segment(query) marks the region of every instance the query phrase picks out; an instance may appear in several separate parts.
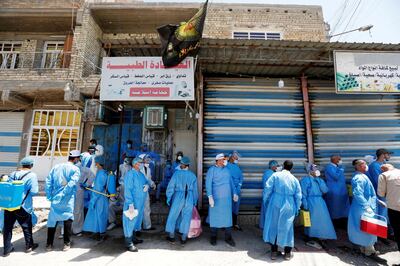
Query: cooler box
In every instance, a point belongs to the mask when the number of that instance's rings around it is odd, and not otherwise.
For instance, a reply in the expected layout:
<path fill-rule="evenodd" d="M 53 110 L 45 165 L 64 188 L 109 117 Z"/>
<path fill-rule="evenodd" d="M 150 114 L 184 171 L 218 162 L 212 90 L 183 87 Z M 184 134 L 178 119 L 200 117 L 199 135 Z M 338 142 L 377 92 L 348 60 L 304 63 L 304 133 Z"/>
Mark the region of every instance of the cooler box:
<path fill-rule="evenodd" d="M 23 200 L 24 186 L 23 181 L 15 181 L 11 183 L 9 182 L 0 182 L 0 208 L 3 209 L 11 211 L 18 209 L 19 209 Z"/>
<path fill-rule="evenodd" d="M 387 238 L 387 221 L 385 217 L 380 215 L 374 214 L 363 214 L 361 217 L 360 229 L 364 232 L 370 234 L 383 238 Z"/>
<path fill-rule="evenodd" d="M 309 211 L 301 210 L 300 211 L 300 217 L 299 217 L 301 225 L 303 225 L 305 227 L 311 227 L 311 222 L 310 213 Z"/>

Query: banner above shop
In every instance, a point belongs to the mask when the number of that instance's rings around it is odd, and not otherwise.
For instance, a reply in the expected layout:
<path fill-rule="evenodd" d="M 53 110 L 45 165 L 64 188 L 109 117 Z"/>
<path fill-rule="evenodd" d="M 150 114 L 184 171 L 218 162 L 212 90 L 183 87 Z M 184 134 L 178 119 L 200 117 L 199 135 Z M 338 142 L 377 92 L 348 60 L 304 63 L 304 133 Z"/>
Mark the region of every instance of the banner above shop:
<path fill-rule="evenodd" d="M 185 58 L 181 63 L 174 67 L 170 68 L 165 68 L 160 57 L 104 57 L 102 65 L 100 101 L 175 101 L 194 100 L 194 66 L 192 57 Z"/>
<path fill-rule="evenodd" d="M 400 53 L 396 52 L 364 52 L 342 51 L 334 51 L 335 73 L 335 77 L 336 93 L 376 93 L 381 94 L 400 93 Z"/>

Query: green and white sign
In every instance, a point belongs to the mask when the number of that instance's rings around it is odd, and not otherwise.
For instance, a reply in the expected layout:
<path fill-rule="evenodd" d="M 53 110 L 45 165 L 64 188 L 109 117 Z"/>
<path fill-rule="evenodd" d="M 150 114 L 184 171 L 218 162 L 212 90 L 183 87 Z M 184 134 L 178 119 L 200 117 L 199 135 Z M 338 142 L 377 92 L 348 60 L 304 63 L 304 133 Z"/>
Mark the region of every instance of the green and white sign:
<path fill-rule="evenodd" d="M 335 84 L 337 93 L 375 93 L 379 94 L 400 93 L 400 52 L 365 52 L 343 51 L 334 51 L 335 75 Z"/>

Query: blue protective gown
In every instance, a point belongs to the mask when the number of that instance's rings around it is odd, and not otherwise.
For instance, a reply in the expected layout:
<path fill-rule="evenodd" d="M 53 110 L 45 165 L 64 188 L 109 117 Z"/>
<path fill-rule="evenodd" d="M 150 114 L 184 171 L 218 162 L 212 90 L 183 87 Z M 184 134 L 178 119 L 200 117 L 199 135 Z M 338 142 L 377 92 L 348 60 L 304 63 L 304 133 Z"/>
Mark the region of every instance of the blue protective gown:
<path fill-rule="evenodd" d="M 92 190 L 92 196 L 90 200 L 88 212 L 86 216 L 85 221 L 83 227 L 83 231 L 97 233 L 104 233 L 106 232 L 108 217 L 108 197 L 94 192 Z M 103 193 L 108 194 L 116 194 L 116 181 L 114 175 L 108 175 L 104 169 L 102 169 L 97 171 L 96 177 L 95 177 L 93 190 Z"/>
<path fill-rule="evenodd" d="M 263 199 L 264 202 L 268 202 L 268 206 L 266 212 L 266 217 L 264 225 L 263 236 L 264 241 L 269 243 L 274 244 L 276 239 L 276 244 L 281 247 L 294 247 L 294 237 L 293 222 L 300 208 L 302 195 L 299 181 L 287 170 L 282 170 L 284 171 L 275 173 L 267 180 L 265 188 L 265 193 Z"/>
<path fill-rule="evenodd" d="M 207 196 L 213 196 L 214 202 L 215 203 L 214 207 L 209 207 L 209 217 L 210 227 L 221 228 L 232 227 L 232 198 L 236 191 L 231 174 L 227 167 L 221 167 L 213 166 L 209 168 L 206 177 L 206 190 Z"/>
<path fill-rule="evenodd" d="M 24 190 L 23 197 L 24 199 L 29 189 L 29 193 L 21 207 L 28 213 L 34 216 L 33 211 L 33 201 L 32 197 L 38 194 L 39 190 L 37 175 L 29 170 L 22 170 L 20 171 L 16 171 L 10 174 L 9 176 L 9 180 L 7 181 L 11 182 L 16 180 L 20 180 L 20 178 L 28 172 L 31 172 L 25 176 L 22 180 L 24 183 Z"/>
<path fill-rule="evenodd" d="M 371 182 L 368 177 L 364 174 L 356 171 L 351 181 L 352 185 L 353 197 L 352 203 L 350 209 L 348 221 L 348 232 L 349 240 L 353 243 L 364 247 L 373 245 L 377 241 L 377 237 L 373 235 L 365 233 L 360 230 L 360 224 L 361 216 L 369 206 L 375 213 L 376 209 L 376 196 L 374 188 Z"/>
<path fill-rule="evenodd" d="M 373 161 L 369 166 L 369 171 L 366 173 L 370 180 L 375 190 L 376 195 L 377 193 L 377 189 L 379 176 L 382 172 L 381 167 L 383 164 L 383 162 Z M 385 207 L 378 204 L 377 204 L 377 214 L 384 216 L 387 220 L 389 223 L 387 207 L 386 209 Z M 385 202 L 386 202 L 386 198 L 384 197 L 380 197 L 378 196 L 379 199 Z"/>
<path fill-rule="evenodd" d="M 79 168 L 70 162 L 55 165 L 51 170 L 49 174 L 46 179 L 46 185 L 45 189 L 47 198 L 51 203 L 47 224 L 48 227 L 55 227 L 58 221 L 64 221 L 69 219 L 73 220 L 74 218 L 73 214 L 76 185 L 80 177 L 80 172 Z"/>
<path fill-rule="evenodd" d="M 242 171 L 238 165 L 239 164 L 232 163 L 228 163 L 227 167 L 231 173 L 236 192 L 239 197 L 239 200 L 236 202 L 232 201 L 232 212 L 236 215 L 240 214 L 239 213 L 240 203 L 240 195 L 241 189 L 243 182 L 243 175 Z"/>
<path fill-rule="evenodd" d="M 328 192 L 328 188 L 325 183 L 321 178 L 317 177 L 308 176 L 302 178 L 300 182 L 302 194 L 302 203 L 304 209 L 309 210 L 311 218 L 311 227 L 305 227 L 305 234 L 310 237 L 314 237 L 322 239 L 335 239 L 337 238 L 335 230 L 331 220 L 329 212 L 325 202 L 322 196 Z"/>
<path fill-rule="evenodd" d="M 268 202 L 264 202 L 262 199 L 261 205 L 259 221 L 259 228 L 263 229 L 264 228 L 265 216 L 265 212 L 268 205 Z M 264 198 L 265 191 L 265 187 L 266 183 L 269 178 L 274 172 L 273 170 L 269 169 L 267 169 L 264 173 L 262 178 L 262 182 L 263 196 Z"/>
<path fill-rule="evenodd" d="M 344 175 L 344 170 L 342 167 L 338 167 L 336 164 L 330 163 L 325 168 L 325 176 L 327 185 L 329 190 L 326 197 L 326 201 L 331 218 L 334 219 L 344 218 L 348 217 L 349 210 L 350 204 L 346 183 L 346 179 Z"/>
<path fill-rule="evenodd" d="M 148 195 L 148 192 L 143 192 L 144 185 L 149 185 L 150 187 L 150 182 L 144 175 L 140 170 L 132 169 L 125 175 L 124 182 L 125 185 L 124 190 L 125 201 L 124 204 L 123 211 L 128 210 L 130 204 L 134 204 L 134 208 L 138 210 L 138 214 L 132 221 L 123 214 L 123 226 L 124 236 L 127 238 L 133 236 L 133 231 L 140 231 L 143 219 L 144 209 L 144 205 Z"/>
<path fill-rule="evenodd" d="M 180 162 L 174 161 L 172 165 L 172 167 L 173 173 L 178 170 L 180 170 Z"/>
<path fill-rule="evenodd" d="M 198 195 L 197 178 L 191 171 L 187 170 L 180 170 L 175 172 L 171 179 L 169 183 L 166 191 L 167 203 L 170 207 L 169 214 L 167 220 L 165 231 L 169 233 L 174 233 L 176 228 L 178 228 L 180 233 L 186 236 L 189 231 L 193 208 L 197 203 Z"/>

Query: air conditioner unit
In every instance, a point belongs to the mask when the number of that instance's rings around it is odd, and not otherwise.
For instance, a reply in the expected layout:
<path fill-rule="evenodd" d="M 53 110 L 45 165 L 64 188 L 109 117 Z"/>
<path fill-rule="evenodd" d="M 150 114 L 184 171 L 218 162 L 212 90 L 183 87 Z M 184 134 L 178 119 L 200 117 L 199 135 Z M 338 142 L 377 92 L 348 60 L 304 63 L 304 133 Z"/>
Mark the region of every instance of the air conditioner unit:
<path fill-rule="evenodd" d="M 167 114 L 164 106 L 146 106 L 144 110 L 144 112 L 145 128 L 150 129 L 156 129 L 165 128 L 167 118 Z"/>
<path fill-rule="evenodd" d="M 105 110 L 105 106 L 97 99 L 89 99 L 85 101 L 84 118 L 84 122 L 89 122 L 97 124 L 108 124 L 104 122 Z"/>

